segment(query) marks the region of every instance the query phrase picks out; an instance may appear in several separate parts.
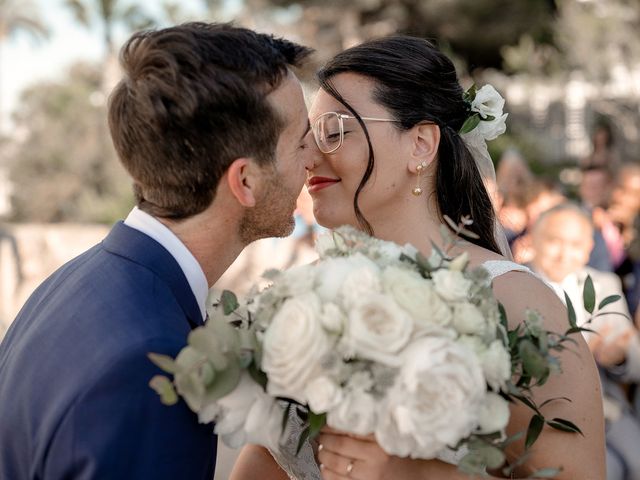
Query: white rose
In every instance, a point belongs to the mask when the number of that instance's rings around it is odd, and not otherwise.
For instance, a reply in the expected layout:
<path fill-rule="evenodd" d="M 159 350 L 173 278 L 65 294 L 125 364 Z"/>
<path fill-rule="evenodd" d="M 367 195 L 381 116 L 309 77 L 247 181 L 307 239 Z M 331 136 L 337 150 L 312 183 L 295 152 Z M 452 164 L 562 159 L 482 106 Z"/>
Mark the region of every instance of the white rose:
<path fill-rule="evenodd" d="M 502 115 L 505 102 L 504 98 L 502 97 L 492 85 L 485 85 L 477 91 L 474 99 L 471 105 L 471 110 L 480 114 L 481 118 L 485 119 L 489 116 L 496 118 L 500 117 Z"/>
<path fill-rule="evenodd" d="M 504 387 L 506 383 L 511 377 L 511 359 L 509 354 L 500 340 L 494 340 L 489 346 L 481 355 L 481 360 L 482 366 L 486 380 L 493 390 L 496 391 Z"/>
<path fill-rule="evenodd" d="M 364 259 L 358 259 L 358 266 L 355 266 L 354 269 L 347 274 L 343 282 L 341 290 L 341 297 L 343 300 L 344 306 L 348 309 L 360 302 L 362 298 L 372 293 L 378 293 L 381 291 L 380 270 L 375 263 L 368 260 L 365 263 Z"/>
<path fill-rule="evenodd" d="M 444 269 L 439 269 L 434 272 L 432 276 L 434 283 L 436 292 L 447 301 L 454 302 L 463 301 L 467 300 L 472 281 L 464 277 L 463 273 L 459 271 L 455 271 Z"/>
<path fill-rule="evenodd" d="M 320 322 L 321 307 L 319 298 L 311 292 L 303 295 L 286 300 L 275 316 L 264 334 L 262 367 L 268 378 L 267 388 L 269 393 L 275 396 L 282 396 L 296 400 L 304 404 L 306 400 L 304 394 L 307 382 L 314 376 L 322 357 L 326 355 L 330 348 L 329 339 Z"/>
<path fill-rule="evenodd" d="M 346 393 L 342 401 L 334 408 L 327 413 L 327 424 L 331 427 L 335 429 L 359 435 L 367 435 L 373 432 L 377 421 L 377 416 L 376 412 L 377 404 L 376 400 L 368 393 L 361 391 L 355 391 L 351 390 Z"/>
<path fill-rule="evenodd" d="M 402 354 L 403 364 L 382 408 L 376 430 L 376 439 L 385 451 L 394 455 L 428 459 L 433 458 L 446 446 L 452 446 L 470 435 L 477 425 L 479 412 L 486 392 L 486 386 L 477 357 L 450 339 L 438 337 L 423 337 L 412 343 Z"/>
<path fill-rule="evenodd" d="M 357 253 L 348 257 L 331 257 L 324 259 L 315 265 L 315 276 L 320 281 L 315 291 L 322 301 L 327 302 L 335 302 L 342 290 L 344 281 L 351 272 L 361 267 L 368 268 L 375 264 L 362 254 Z"/>
<path fill-rule="evenodd" d="M 476 128 L 479 134 L 486 140 L 493 140 L 506 131 L 506 119 L 509 114 L 505 114 L 498 117 L 492 121 L 481 121 Z"/>
<path fill-rule="evenodd" d="M 478 428 L 478 432 L 484 434 L 488 434 L 496 432 L 502 432 L 507 426 L 510 416 L 509 403 L 498 395 L 493 393 L 487 393 L 483 404 L 480 410 Z"/>
<path fill-rule="evenodd" d="M 399 261 L 401 256 L 404 252 L 403 247 L 393 242 L 385 241 L 381 241 L 377 249 L 381 256 L 385 258 L 387 262 L 395 262 Z"/>
<path fill-rule="evenodd" d="M 338 333 L 342 332 L 346 319 L 345 315 L 341 309 L 334 303 L 325 303 L 322 308 L 322 313 L 320 319 L 322 326 L 328 331 L 332 333 Z"/>
<path fill-rule="evenodd" d="M 301 295 L 314 290 L 315 273 L 315 269 L 313 265 L 302 265 L 293 267 L 283 272 L 273 286 L 278 289 L 279 296 L 294 296 Z"/>
<path fill-rule="evenodd" d="M 325 256 L 328 251 L 336 248 L 336 246 L 333 235 L 333 232 L 329 232 L 318 236 L 315 243 L 315 248 L 319 256 L 322 258 Z"/>
<path fill-rule="evenodd" d="M 338 385 L 332 380 L 324 375 L 311 380 L 307 385 L 306 394 L 309 406 L 314 413 L 320 414 L 328 411 L 341 402 L 343 396 L 342 391 Z"/>
<path fill-rule="evenodd" d="M 272 397 L 265 394 L 261 386 L 251 379 L 249 375 L 243 374 L 237 387 L 230 393 L 213 404 L 208 406 L 200 412 L 199 419 L 201 423 L 215 422 L 215 431 L 221 438 L 225 444 L 231 448 L 238 448 L 248 443 L 259 444 L 271 449 L 277 449 L 282 432 L 282 422 L 283 410 Z"/>
<path fill-rule="evenodd" d="M 410 316 L 389 297 L 381 294 L 372 294 L 362 299 L 349 313 L 347 323 L 343 337 L 343 341 L 356 356 L 392 366 L 399 365 L 398 353 L 407 343 L 413 331 L 413 322 Z"/>
<path fill-rule="evenodd" d="M 433 282 L 425 279 L 416 272 L 396 267 L 388 267 L 383 273 L 382 280 L 385 290 L 390 293 L 398 304 L 410 314 L 416 323 L 416 326 L 422 330 L 435 331 L 434 327 L 444 327 L 450 324 L 452 317 L 451 309 L 434 291 Z"/>
<path fill-rule="evenodd" d="M 482 313 L 475 305 L 468 303 L 458 303 L 453 305 L 453 324 L 455 328 L 460 334 L 479 335 L 483 335 L 487 329 L 487 322 Z"/>

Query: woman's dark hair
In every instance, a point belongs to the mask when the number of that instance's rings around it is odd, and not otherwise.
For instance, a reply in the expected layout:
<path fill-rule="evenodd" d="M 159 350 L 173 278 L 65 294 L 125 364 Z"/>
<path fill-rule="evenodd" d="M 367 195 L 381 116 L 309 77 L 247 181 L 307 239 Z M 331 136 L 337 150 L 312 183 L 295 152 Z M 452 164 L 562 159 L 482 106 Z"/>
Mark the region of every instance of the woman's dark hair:
<path fill-rule="evenodd" d="M 458 223 L 464 215 L 473 218 L 473 224 L 468 228 L 478 235 L 479 239 L 468 239 L 474 243 L 500 254 L 495 237 L 495 214 L 494 209 L 475 161 L 458 132 L 469 114 L 469 106 L 463 99 L 463 91 L 459 83 L 454 65 L 447 57 L 426 40 L 407 36 L 392 36 L 366 42 L 339 53 L 319 71 L 318 76 L 321 87 L 346 107 L 358 120 L 365 133 L 369 149 L 368 165 L 354 197 L 354 208 L 357 219 L 363 229 L 372 234 L 373 230 L 359 209 L 358 200 L 360 194 L 370 177 L 374 167 L 374 155 L 368 132 L 358 113 L 344 99 L 331 83 L 331 78 L 337 74 L 349 72 L 366 76 L 375 82 L 373 96 L 375 101 L 386 108 L 398 121 L 398 129 L 409 130 L 420 122 L 429 121 L 440 126 L 441 134 L 436 171 L 436 189 L 438 212 L 442 220 L 447 216 Z"/>

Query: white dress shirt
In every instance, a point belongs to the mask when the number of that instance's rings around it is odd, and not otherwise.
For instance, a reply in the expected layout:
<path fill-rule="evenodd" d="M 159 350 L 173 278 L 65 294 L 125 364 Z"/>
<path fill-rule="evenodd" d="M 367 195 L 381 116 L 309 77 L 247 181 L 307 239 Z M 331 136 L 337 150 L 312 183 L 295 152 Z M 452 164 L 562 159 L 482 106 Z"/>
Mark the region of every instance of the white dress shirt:
<path fill-rule="evenodd" d="M 202 268 L 194 256 L 173 232 L 154 217 L 136 207 L 135 206 L 124 222 L 124 224 L 147 235 L 156 241 L 166 249 L 177 262 L 184 274 L 194 295 L 202 314 L 202 318 L 206 319 L 206 302 L 209 289 L 207 280 Z"/>

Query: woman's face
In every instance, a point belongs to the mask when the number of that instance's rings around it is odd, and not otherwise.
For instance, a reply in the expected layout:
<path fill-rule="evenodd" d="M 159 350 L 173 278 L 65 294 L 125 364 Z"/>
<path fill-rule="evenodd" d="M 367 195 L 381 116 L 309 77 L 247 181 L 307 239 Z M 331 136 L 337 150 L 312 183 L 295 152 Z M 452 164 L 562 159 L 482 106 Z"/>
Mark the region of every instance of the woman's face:
<path fill-rule="evenodd" d="M 358 226 L 353 205 L 354 196 L 366 170 L 369 154 L 365 133 L 356 119 L 344 119 L 344 138 L 342 146 L 332 153 L 320 155 L 309 174 L 307 185 L 314 203 L 314 214 L 319 224 L 329 228 L 335 228 L 344 224 Z M 359 208 L 374 228 L 378 220 L 398 213 L 404 202 L 410 201 L 417 177 L 409 171 L 407 158 L 410 154 L 412 140 L 408 132 L 401 132 L 394 123 L 364 120 L 369 134 L 375 159 L 374 170 L 359 197 Z M 372 117 L 382 119 L 393 119 L 392 114 L 372 99 L 374 82 L 366 77 L 351 73 L 342 73 L 331 78 L 331 83 L 353 109 L 362 117 Z M 352 115 L 345 106 L 321 88 L 315 98 L 310 110 L 310 120 L 312 127 L 318 117 L 328 112 L 334 112 Z"/>

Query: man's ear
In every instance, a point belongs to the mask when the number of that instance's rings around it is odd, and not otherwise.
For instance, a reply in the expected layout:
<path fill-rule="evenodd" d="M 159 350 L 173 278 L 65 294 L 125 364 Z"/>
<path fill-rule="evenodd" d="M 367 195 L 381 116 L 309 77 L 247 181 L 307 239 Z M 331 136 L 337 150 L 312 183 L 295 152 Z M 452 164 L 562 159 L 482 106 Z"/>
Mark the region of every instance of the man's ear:
<path fill-rule="evenodd" d="M 255 206 L 257 193 L 259 174 L 259 167 L 251 160 L 247 158 L 240 158 L 233 161 L 227 170 L 226 177 L 229 190 L 241 206 L 250 208 Z"/>
<path fill-rule="evenodd" d="M 411 155 L 411 161 L 409 166 L 409 170 L 415 173 L 416 167 L 421 164 L 430 165 L 437 156 L 440 139 L 440 129 L 438 125 L 427 123 L 422 123 L 414 126 L 411 131 L 412 148 Z"/>

